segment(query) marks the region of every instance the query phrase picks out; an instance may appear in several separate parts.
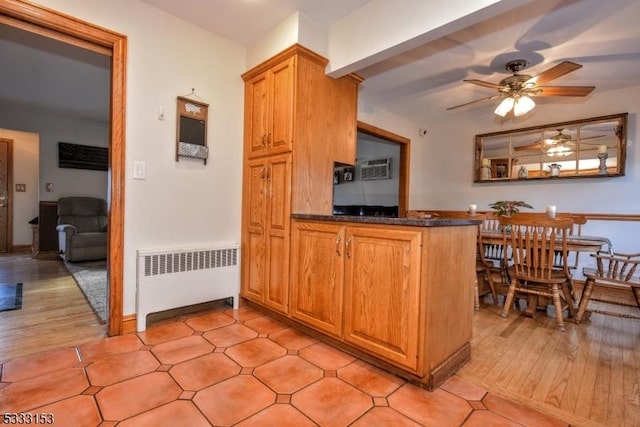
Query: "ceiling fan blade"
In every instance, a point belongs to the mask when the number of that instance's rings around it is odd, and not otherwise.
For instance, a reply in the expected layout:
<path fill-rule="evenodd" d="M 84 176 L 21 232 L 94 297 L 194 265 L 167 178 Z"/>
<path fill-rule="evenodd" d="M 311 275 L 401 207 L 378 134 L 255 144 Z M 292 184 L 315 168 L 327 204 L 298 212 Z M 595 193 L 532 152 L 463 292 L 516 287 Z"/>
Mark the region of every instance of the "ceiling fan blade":
<path fill-rule="evenodd" d="M 472 104 L 478 102 L 495 99 L 496 98 L 501 96 L 499 95 L 495 95 L 491 96 L 475 100 L 462 104 L 447 108 L 447 110 L 450 110 L 458 108 Z"/>
<path fill-rule="evenodd" d="M 544 71 L 528 80 L 525 84 L 532 83 L 539 85 L 565 75 L 582 67 L 582 65 L 578 64 L 569 61 L 565 61 L 560 63 L 545 71 Z"/>
<path fill-rule="evenodd" d="M 580 141 L 584 141 L 584 140 L 600 138 L 607 136 L 608 135 L 601 134 L 603 135 L 598 135 L 586 137 L 582 137 L 581 136 Z"/>
<path fill-rule="evenodd" d="M 544 86 L 535 88 L 541 92 L 536 95 L 539 96 L 574 96 L 579 97 L 586 96 L 592 92 L 596 88 L 593 86 Z"/>
<path fill-rule="evenodd" d="M 539 143 L 530 144 L 522 146 L 514 147 L 514 151 L 524 151 L 539 150 L 542 146 L 542 144 L 538 142 Z"/>
<path fill-rule="evenodd" d="M 503 88 L 503 86 L 498 84 L 493 83 L 475 79 L 468 79 L 462 81 L 485 87 L 495 89 L 499 89 Z"/>

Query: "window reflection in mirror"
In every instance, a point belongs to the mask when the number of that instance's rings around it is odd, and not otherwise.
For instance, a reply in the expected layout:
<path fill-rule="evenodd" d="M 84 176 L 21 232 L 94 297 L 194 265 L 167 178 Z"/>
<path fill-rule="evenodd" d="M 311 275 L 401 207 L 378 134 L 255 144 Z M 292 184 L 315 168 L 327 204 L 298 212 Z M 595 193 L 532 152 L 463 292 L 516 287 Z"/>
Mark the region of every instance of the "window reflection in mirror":
<path fill-rule="evenodd" d="M 626 149 L 626 133 L 627 113 L 546 125 L 509 131 L 476 135 L 476 148 L 474 178 L 476 182 L 489 182 L 511 180 L 622 176 L 624 172 Z"/>

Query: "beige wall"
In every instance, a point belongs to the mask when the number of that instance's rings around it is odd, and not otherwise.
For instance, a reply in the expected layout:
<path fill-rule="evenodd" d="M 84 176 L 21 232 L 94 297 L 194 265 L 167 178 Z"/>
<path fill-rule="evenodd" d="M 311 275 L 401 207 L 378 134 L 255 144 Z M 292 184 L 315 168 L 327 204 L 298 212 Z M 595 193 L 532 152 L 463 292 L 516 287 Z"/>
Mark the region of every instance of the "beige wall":
<path fill-rule="evenodd" d="M 106 2 L 101 0 L 40 0 L 40 4 L 123 34 L 128 37 L 125 139 L 126 143 L 125 212 L 124 233 L 124 315 L 135 313 L 136 271 L 136 250 L 206 245 L 218 242 L 238 242 L 240 238 L 243 107 L 243 83 L 240 76 L 245 70 L 245 49 L 230 42 L 136 0 L 114 0 Z M 206 166 L 201 160 L 189 159 L 175 160 L 176 112 L 176 97 L 190 94 L 192 87 L 203 102 L 209 103 L 208 138 L 210 156 Z M 133 161 L 145 161 L 147 180 L 132 180 Z M 164 107 L 165 121 L 157 120 L 157 110 Z"/>

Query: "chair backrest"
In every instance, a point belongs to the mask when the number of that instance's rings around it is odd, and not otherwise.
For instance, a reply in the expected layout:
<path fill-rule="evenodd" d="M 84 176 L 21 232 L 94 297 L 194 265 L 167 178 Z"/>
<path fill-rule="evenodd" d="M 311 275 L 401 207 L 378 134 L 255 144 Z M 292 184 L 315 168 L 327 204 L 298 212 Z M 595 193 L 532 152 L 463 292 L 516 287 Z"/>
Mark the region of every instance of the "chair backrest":
<path fill-rule="evenodd" d="M 556 219 L 564 218 L 568 218 L 572 219 L 573 223 L 571 230 L 569 234 L 575 236 L 580 236 L 582 231 L 582 227 L 587 221 L 586 215 L 582 215 L 565 212 L 561 212 L 556 214 Z M 519 212 L 518 214 L 514 215 L 523 219 L 539 219 L 550 218 L 546 212 Z"/>
<path fill-rule="evenodd" d="M 561 270 L 569 277 L 567 258 L 567 238 L 573 225 L 572 219 L 567 217 L 554 219 L 547 217 L 532 218 L 518 215 L 511 217 L 500 217 L 500 223 L 503 228 L 503 244 L 510 249 L 515 277 L 541 281 L 548 281 L 552 279 L 553 271 Z M 562 264 L 558 267 L 556 260 L 556 253 L 560 253 Z"/>
<path fill-rule="evenodd" d="M 637 286 L 640 282 L 640 278 L 635 276 L 637 268 L 640 263 L 640 254 L 628 254 L 614 253 L 612 256 L 607 253 L 600 252 L 596 254 L 592 254 L 596 259 L 596 269 L 595 274 L 587 270 L 584 274 L 588 277 L 591 275 L 597 279 L 602 279 L 617 283 L 624 283 L 635 282 Z"/>
<path fill-rule="evenodd" d="M 72 196 L 58 199 L 58 224 L 69 224 L 75 226 L 78 233 L 89 232 L 99 232 L 106 231 L 107 223 L 107 205 L 104 199 L 85 196 Z"/>

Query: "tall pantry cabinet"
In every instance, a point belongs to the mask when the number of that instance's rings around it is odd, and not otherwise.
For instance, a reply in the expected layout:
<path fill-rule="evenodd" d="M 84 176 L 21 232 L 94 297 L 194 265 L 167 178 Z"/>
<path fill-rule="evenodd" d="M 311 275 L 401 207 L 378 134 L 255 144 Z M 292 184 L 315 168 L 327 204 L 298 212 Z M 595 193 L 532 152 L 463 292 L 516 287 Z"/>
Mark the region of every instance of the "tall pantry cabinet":
<path fill-rule="evenodd" d="M 332 214 L 333 180 L 334 162 L 355 164 L 357 121 L 357 89 L 361 80 L 353 74 L 334 80 L 325 74 L 327 60 L 302 46 L 296 44 L 243 74 L 245 85 L 245 116 L 244 143 L 241 294 L 244 298 L 285 314 L 289 312 L 290 213 Z"/>

